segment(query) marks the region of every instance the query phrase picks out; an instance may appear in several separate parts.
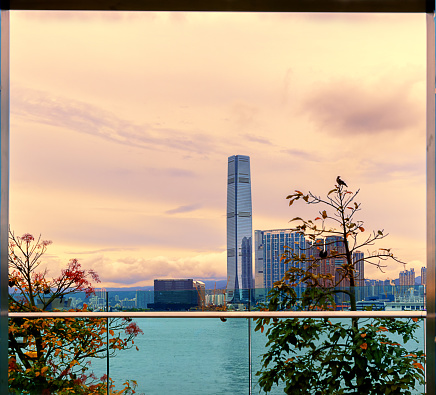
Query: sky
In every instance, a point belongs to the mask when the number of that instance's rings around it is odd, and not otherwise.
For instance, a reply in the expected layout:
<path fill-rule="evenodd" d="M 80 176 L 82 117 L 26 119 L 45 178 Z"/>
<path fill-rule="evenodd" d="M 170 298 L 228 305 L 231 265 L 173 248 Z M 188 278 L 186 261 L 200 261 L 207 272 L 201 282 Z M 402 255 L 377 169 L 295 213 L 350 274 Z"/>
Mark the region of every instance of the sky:
<path fill-rule="evenodd" d="M 227 157 L 238 154 L 251 156 L 253 229 L 289 229 L 289 220 L 297 215 L 312 219 L 318 215 L 317 207 L 289 206 L 285 196 L 297 189 L 323 195 L 332 188 L 339 174 L 352 191 L 359 189 L 358 201 L 363 204 L 360 216 L 367 231 L 382 229 L 390 235 L 378 247 L 388 247 L 418 273 L 425 264 L 425 126 L 426 31 L 424 14 L 312 14 L 113 12 L 11 12 L 11 118 L 10 225 L 16 234 L 31 233 L 53 241 L 42 263 L 54 277 L 70 258 L 78 258 L 84 268 L 98 271 L 104 287 L 130 287 L 152 285 L 155 278 L 191 278 L 207 280 L 226 279 L 226 205 Z M 367 278 L 397 278 L 404 265 L 390 263 L 383 273 L 374 267 L 365 267 Z"/>

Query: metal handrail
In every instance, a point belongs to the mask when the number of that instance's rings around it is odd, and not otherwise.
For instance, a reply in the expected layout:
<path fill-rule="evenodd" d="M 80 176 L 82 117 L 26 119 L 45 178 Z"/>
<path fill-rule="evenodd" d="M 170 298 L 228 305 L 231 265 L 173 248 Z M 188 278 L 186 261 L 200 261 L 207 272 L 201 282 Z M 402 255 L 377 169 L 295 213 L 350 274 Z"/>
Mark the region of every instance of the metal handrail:
<path fill-rule="evenodd" d="M 427 318 L 427 311 L 190 311 L 182 312 L 170 311 L 158 312 L 154 311 L 132 312 L 125 311 L 111 312 L 82 312 L 60 311 L 49 311 L 47 312 L 9 312 L 9 318 L 121 318 L 199 318 L 244 318 L 248 319 L 263 318 Z"/>

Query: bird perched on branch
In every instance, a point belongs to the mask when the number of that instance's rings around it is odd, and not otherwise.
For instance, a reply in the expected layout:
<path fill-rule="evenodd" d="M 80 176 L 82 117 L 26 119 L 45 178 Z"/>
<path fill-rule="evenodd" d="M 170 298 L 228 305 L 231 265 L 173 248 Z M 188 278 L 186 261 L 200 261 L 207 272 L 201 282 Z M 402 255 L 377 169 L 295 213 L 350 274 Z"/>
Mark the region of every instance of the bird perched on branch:
<path fill-rule="evenodd" d="M 348 187 L 346 183 L 342 180 L 341 180 L 340 176 L 337 176 L 336 181 L 339 186 L 343 186 Z"/>

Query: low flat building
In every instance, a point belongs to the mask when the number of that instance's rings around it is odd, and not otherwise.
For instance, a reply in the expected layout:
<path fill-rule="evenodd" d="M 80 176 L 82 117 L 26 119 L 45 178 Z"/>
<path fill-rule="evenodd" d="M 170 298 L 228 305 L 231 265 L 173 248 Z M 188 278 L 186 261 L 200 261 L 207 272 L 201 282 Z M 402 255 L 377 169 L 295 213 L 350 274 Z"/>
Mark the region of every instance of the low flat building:
<path fill-rule="evenodd" d="M 191 279 L 154 279 L 154 303 L 147 305 L 155 310 L 166 311 L 176 311 L 187 310 L 203 306 L 205 302 L 205 283 Z"/>

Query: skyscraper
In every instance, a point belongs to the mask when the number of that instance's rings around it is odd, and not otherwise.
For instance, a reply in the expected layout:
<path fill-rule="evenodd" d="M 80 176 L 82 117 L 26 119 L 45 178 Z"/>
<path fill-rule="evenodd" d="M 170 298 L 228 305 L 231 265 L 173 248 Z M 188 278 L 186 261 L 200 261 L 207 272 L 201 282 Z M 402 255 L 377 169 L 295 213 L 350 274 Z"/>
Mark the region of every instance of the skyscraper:
<path fill-rule="evenodd" d="M 426 285 L 427 269 L 426 267 L 422 267 L 421 270 L 421 285 Z"/>
<path fill-rule="evenodd" d="M 250 298 L 252 283 L 252 213 L 251 190 L 250 157 L 242 155 L 236 155 L 228 157 L 227 205 L 227 274 L 228 278 L 227 285 L 227 301 L 231 303 L 248 302 Z"/>
<path fill-rule="evenodd" d="M 281 280 L 292 263 L 286 264 L 282 258 L 285 251 L 290 251 L 295 254 L 299 255 L 306 252 L 306 241 L 303 235 L 293 232 L 289 229 L 278 229 L 274 230 L 255 230 L 255 254 L 256 288 L 263 288 L 272 289 L 274 282 Z M 297 266 L 304 269 L 301 264 L 297 264 Z"/>
<path fill-rule="evenodd" d="M 356 270 L 355 275 L 355 281 L 356 279 L 355 285 L 358 287 L 364 287 L 365 283 L 365 279 L 364 266 L 365 260 L 364 253 L 360 251 L 356 251 L 353 255 L 353 261 L 355 265 Z"/>
<path fill-rule="evenodd" d="M 399 285 L 401 286 L 405 286 L 409 287 L 411 286 L 415 286 L 415 273 L 413 268 L 409 269 L 411 270 L 405 270 L 400 272 L 399 275 Z"/>
<path fill-rule="evenodd" d="M 293 265 L 305 269 L 305 264 L 289 262 L 286 265 L 282 257 L 286 250 L 298 255 L 305 253 L 306 241 L 303 235 L 293 232 L 289 229 L 277 229 L 275 230 L 255 230 L 254 236 L 255 242 L 255 294 L 256 300 L 264 300 L 267 294 L 275 282 L 281 280 L 288 269 Z M 301 285 L 296 288 L 297 295 L 300 296 L 304 287 Z"/>

